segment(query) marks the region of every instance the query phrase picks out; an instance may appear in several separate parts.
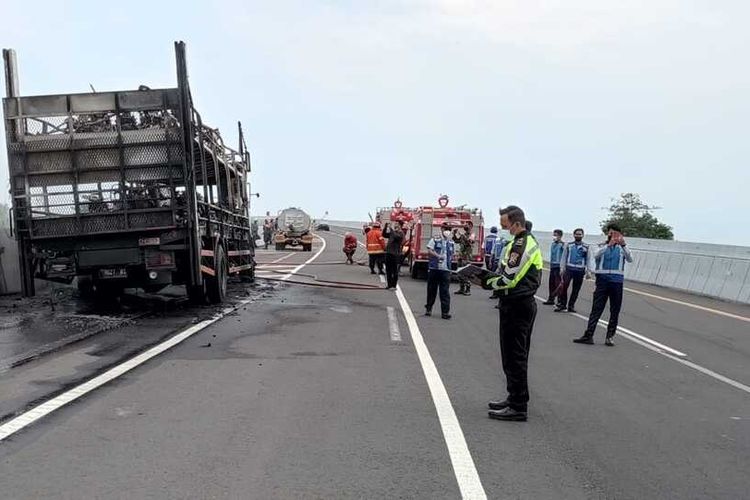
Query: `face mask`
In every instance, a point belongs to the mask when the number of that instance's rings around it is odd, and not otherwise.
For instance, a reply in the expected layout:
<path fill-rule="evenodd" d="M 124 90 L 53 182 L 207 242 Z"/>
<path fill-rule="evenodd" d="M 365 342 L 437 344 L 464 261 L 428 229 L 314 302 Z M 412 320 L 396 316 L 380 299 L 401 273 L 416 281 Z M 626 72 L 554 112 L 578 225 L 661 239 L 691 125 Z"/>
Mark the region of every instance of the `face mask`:
<path fill-rule="evenodd" d="M 444 238 L 448 239 L 450 238 L 452 234 L 451 231 L 443 231 L 442 235 L 443 233 Z"/>

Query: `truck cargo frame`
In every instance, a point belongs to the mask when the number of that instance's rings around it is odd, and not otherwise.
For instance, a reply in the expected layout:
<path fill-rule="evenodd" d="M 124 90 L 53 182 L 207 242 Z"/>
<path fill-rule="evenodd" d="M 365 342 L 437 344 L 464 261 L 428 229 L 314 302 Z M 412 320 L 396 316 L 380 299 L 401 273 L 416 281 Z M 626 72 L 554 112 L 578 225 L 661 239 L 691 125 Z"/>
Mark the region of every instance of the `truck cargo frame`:
<path fill-rule="evenodd" d="M 239 122 L 239 147 L 235 150 L 225 145 L 218 131 L 206 125 L 194 107 L 188 82 L 185 43 L 175 42 L 177 88 L 153 89 L 142 86 L 137 90 L 20 97 L 15 51 L 4 49 L 6 97 L 3 101 L 12 203 L 12 222 L 19 249 L 19 266 L 24 296 L 35 295 L 34 278 L 70 283 L 77 276 L 80 284 L 89 282 L 95 289 L 118 290 L 132 285 L 155 290 L 170 284 L 185 284 L 192 299 L 219 302 L 225 297 L 227 274 L 254 276 L 254 245 L 251 234 L 247 185 L 251 161 Z"/>

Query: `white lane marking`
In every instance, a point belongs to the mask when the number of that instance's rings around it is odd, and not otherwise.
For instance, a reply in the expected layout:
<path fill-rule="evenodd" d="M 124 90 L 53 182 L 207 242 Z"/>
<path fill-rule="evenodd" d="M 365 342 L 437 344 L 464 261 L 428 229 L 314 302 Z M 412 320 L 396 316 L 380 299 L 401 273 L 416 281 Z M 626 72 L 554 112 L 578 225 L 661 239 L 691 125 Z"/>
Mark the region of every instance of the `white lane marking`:
<path fill-rule="evenodd" d="M 675 361 L 691 368 L 702 373 L 736 388 L 750 394 L 750 386 L 741 383 L 697 364 L 687 360 L 675 357 L 665 353 L 660 353 L 663 355 Z"/>
<path fill-rule="evenodd" d="M 288 254 L 283 256 L 277 259 L 272 261 L 271 264 L 274 264 L 286 259 L 292 256 L 292 255 L 296 255 L 296 253 L 290 253 Z"/>
<path fill-rule="evenodd" d="M 618 326 L 618 330 L 623 333 L 621 336 L 652 351 L 662 355 L 670 359 L 693 369 L 731 386 L 750 394 L 750 386 L 729 378 L 686 359 L 684 359 L 687 355 L 669 347 L 647 338 L 630 330 Z M 587 322 L 588 318 L 577 313 L 570 314 Z M 606 322 L 600 320 L 598 326 L 606 328 Z M 538 300 L 543 301 L 541 297 L 535 296 Z"/>
<path fill-rule="evenodd" d="M 68 404 L 102 386 L 175 346 L 248 303 L 252 302 L 252 298 L 238 302 L 236 306 L 224 308 L 220 313 L 211 318 L 198 323 L 140 354 L 112 368 L 88 381 L 69 390 L 43 403 L 0 425 L 0 443 L 17 432 Z M 322 253 L 326 246 L 325 240 L 318 237 L 324 243 L 318 252 L 302 264 L 295 267 L 291 273 L 295 273 L 314 260 Z M 292 274 L 286 275 L 281 279 L 287 280 Z"/>
<path fill-rule="evenodd" d="M 397 284 L 396 293 L 409 330 L 434 403 L 459 488 L 463 499 L 486 499 L 486 495 L 459 423 L 442 380 L 427 347 L 412 311 L 400 287 Z"/>
<path fill-rule="evenodd" d="M 666 352 L 678 357 L 687 357 L 687 354 L 658 342 L 645 336 L 623 327 L 619 326 L 616 329 L 622 334 L 621 336 L 636 343 L 643 345 L 649 345 L 657 349 L 657 350 Z M 587 322 L 589 318 L 578 313 L 565 313 L 569 315 L 574 316 Z M 597 325 L 606 328 L 607 322 L 600 319 Z M 535 298 L 541 302 L 545 302 L 543 298 L 535 295 Z"/>
<path fill-rule="evenodd" d="M 642 291 L 627 287 L 624 287 L 624 290 L 632 293 L 684 306 L 722 316 L 735 319 L 746 322 L 750 322 L 750 317 L 748 317 L 731 313 L 725 311 L 704 306 L 685 301 L 670 298 L 647 292 Z M 588 279 L 587 277 L 586 281 L 595 281 L 592 279 Z M 545 266 L 544 270 L 549 271 Z"/>
<path fill-rule="evenodd" d="M 156 346 L 108 370 L 102 374 L 39 405 L 32 409 L 0 425 L 0 442 L 29 425 L 75 400 L 122 375 L 176 345 L 222 318 L 227 312 L 226 310 L 216 316 L 196 324 Z M 239 303 L 244 306 L 250 300 Z"/>
<path fill-rule="evenodd" d="M 290 279 L 293 275 L 301 270 L 305 266 L 313 261 L 325 250 L 326 246 L 326 242 L 324 238 L 322 238 L 316 234 L 313 235 L 322 242 L 321 248 L 312 256 L 308 260 L 292 269 L 289 274 L 282 276 L 281 280 L 286 280 Z"/>
<path fill-rule="evenodd" d="M 401 342 L 402 340 L 397 318 L 395 310 L 393 306 L 387 306 L 387 312 L 389 323 L 390 337 L 391 341 L 396 342 Z"/>
<path fill-rule="evenodd" d="M 746 322 L 750 322 L 750 317 L 743 316 L 716 309 L 711 308 L 692 303 L 666 297 L 626 287 L 623 290 L 633 293 L 680 305 L 722 316 L 735 319 Z"/>

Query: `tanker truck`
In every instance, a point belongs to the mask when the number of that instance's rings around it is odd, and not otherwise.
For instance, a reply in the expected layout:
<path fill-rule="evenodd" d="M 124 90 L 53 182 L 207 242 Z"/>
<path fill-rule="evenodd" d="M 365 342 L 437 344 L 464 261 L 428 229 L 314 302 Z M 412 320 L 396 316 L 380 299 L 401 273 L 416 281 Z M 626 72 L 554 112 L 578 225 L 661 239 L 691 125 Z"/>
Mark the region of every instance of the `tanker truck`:
<path fill-rule="evenodd" d="M 281 211 L 276 219 L 276 223 L 275 246 L 276 250 L 283 250 L 288 246 L 296 247 L 301 246 L 303 251 L 311 251 L 313 239 L 310 216 L 302 210 L 294 207 L 290 207 Z"/>

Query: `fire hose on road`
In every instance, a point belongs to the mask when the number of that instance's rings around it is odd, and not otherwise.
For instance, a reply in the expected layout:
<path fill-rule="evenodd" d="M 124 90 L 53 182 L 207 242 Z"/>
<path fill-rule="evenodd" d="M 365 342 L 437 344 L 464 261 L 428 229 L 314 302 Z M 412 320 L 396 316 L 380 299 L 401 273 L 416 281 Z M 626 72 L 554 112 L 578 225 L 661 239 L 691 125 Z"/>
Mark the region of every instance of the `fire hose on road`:
<path fill-rule="evenodd" d="M 311 278 L 313 282 L 293 280 L 282 278 L 258 277 L 256 278 L 268 281 L 274 281 L 315 287 L 328 288 L 375 291 L 376 290 L 385 291 L 386 289 L 379 285 L 343 281 L 327 280 L 320 279 L 316 275 L 301 273 L 296 273 L 274 270 L 269 270 L 271 272 L 287 276 L 287 275 Z"/>

